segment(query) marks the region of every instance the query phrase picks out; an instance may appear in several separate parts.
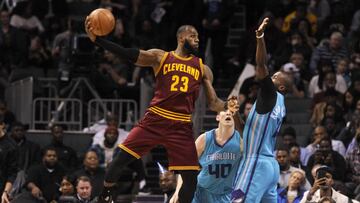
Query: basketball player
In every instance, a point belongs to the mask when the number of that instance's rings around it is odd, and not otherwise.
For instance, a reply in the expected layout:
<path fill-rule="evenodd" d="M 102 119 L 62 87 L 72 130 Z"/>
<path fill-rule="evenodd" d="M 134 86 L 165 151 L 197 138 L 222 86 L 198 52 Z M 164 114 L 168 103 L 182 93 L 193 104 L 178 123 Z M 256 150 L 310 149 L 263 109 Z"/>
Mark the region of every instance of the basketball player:
<path fill-rule="evenodd" d="M 208 131 L 198 137 L 195 143 L 200 164 L 202 168 L 198 176 L 197 188 L 192 203 L 229 203 L 231 200 L 231 194 L 233 181 L 237 171 L 242 153 L 242 140 L 239 132 L 235 128 L 234 120 L 232 116 L 233 113 L 228 110 L 226 111 L 222 111 L 215 117 L 218 122 L 218 128 Z M 182 182 L 181 178 L 179 175 L 177 189 L 169 203 L 177 203 L 177 195 Z"/>
<path fill-rule="evenodd" d="M 181 26 L 177 32 L 177 46 L 176 50 L 169 52 L 160 49 L 142 50 L 134 48 L 126 48 L 97 36 L 93 34 L 90 16 L 86 18 L 85 24 L 85 28 L 90 39 L 97 44 L 110 51 L 118 55 L 121 59 L 126 59 L 138 66 L 147 67 L 152 67 L 156 78 L 155 95 L 151 102 L 149 107 L 144 116 L 139 122 L 139 124 L 131 130 L 126 140 L 119 146 L 122 150 L 113 160 L 105 176 L 104 189 L 99 198 L 99 202 L 107 203 L 112 201 L 112 189 L 122 168 L 132 161 L 141 157 L 154 147 L 160 144 L 164 146 L 167 150 L 169 162 L 169 170 L 179 171 L 183 179 L 183 186 L 179 192 L 179 196 L 181 203 L 190 203 L 193 197 L 197 182 L 197 176 L 199 168 L 198 161 L 193 135 L 191 119 L 191 115 L 194 109 L 195 100 L 198 96 L 200 86 L 203 82 L 210 109 L 219 112 L 224 109 L 225 103 L 218 98 L 211 84 L 213 79 L 212 73 L 209 67 L 204 64 L 201 59 L 193 55 L 197 50 L 199 46 L 198 32 L 193 26 L 187 25 Z M 228 102 L 229 109 L 231 110 L 233 102 Z"/>
<path fill-rule="evenodd" d="M 262 23 L 256 31 L 257 44 L 256 53 L 256 63 L 255 78 L 260 82 L 260 87 L 256 102 L 253 106 L 247 118 L 243 133 L 244 150 L 243 155 L 234 184 L 234 190 L 232 193 L 232 198 L 233 202 L 259 203 L 260 202 L 273 203 L 277 203 L 277 196 L 276 189 L 279 176 L 279 167 L 274 155 L 276 136 L 280 128 L 285 112 L 284 96 L 291 87 L 292 81 L 284 72 L 277 72 L 270 78 L 269 72 L 266 66 L 267 60 L 266 58 L 267 54 L 264 39 L 264 30 L 268 23 L 269 19 L 265 18 Z"/>

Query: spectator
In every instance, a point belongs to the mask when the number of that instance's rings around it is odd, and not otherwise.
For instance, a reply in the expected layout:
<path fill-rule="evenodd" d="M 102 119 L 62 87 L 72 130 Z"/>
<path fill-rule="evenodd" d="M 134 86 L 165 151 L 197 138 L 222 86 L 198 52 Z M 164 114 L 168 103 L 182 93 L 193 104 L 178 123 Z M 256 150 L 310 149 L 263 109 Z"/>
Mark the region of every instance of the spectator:
<path fill-rule="evenodd" d="M 13 12 L 14 13 L 11 18 L 9 23 L 13 26 L 23 30 L 29 33 L 30 34 L 38 34 L 42 33 L 46 30 L 45 29 L 41 22 L 36 16 L 32 14 L 32 2 L 19 2 L 21 3 L 17 4 Z"/>
<path fill-rule="evenodd" d="M 91 146 L 90 150 L 92 150 L 96 152 L 99 158 L 100 167 L 107 168 L 109 164 L 121 149 L 117 146 L 122 142 L 119 143 L 118 135 L 119 136 L 117 128 L 112 125 L 105 130 L 104 138 L 103 142 Z M 121 177 L 117 181 L 121 182 L 121 187 L 117 187 L 117 194 L 129 194 L 137 184 L 139 182 L 145 180 L 145 172 L 143 164 L 141 159 L 136 159 L 135 161 L 131 162 L 126 169 L 121 171 Z M 134 178 L 134 171 L 137 174 Z"/>
<path fill-rule="evenodd" d="M 311 0 L 309 5 L 308 8 L 309 12 L 313 13 L 317 18 L 317 23 L 319 27 L 323 27 L 322 26 L 324 22 L 328 17 L 331 13 L 329 2 L 326 0 Z"/>
<path fill-rule="evenodd" d="M 333 176 L 334 172 L 333 171 L 330 167 L 326 166 L 322 166 L 316 170 L 316 178 L 314 183 L 311 189 L 305 192 L 305 193 L 301 201 L 301 203 L 314 202 L 318 202 L 322 198 L 325 196 L 331 197 L 335 202 L 349 202 L 350 198 L 338 192 L 332 188 L 333 180 Z M 355 200 L 351 200 L 355 203 L 359 203 L 359 202 Z"/>
<path fill-rule="evenodd" d="M 63 128 L 61 125 L 55 124 L 51 129 L 52 139 L 51 144 L 48 145 L 48 147 L 51 147 L 55 149 L 57 153 L 57 158 L 60 164 L 64 166 L 68 171 L 72 171 L 76 169 L 78 165 L 78 160 L 77 155 L 74 149 L 68 146 L 66 146 L 63 142 L 63 136 L 64 136 L 63 132 Z"/>
<path fill-rule="evenodd" d="M 95 203 L 96 201 L 91 199 L 92 193 L 92 187 L 91 182 L 89 178 L 85 176 L 82 176 L 77 179 L 76 188 L 77 193 L 76 196 L 78 200 L 78 203 Z"/>
<path fill-rule="evenodd" d="M 240 109 L 241 114 L 240 115 L 243 120 L 243 121 L 247 121 L 246 120 L 249 114 L 254 103 L 254 100 L 248 99 L 240 106 L 241 111 Z"/>
<path fill-rule="evenodd" d="M 282 31 L 286 33 L 290 31 L 291 25 L 298 20 L 302 18 L 305 18 L 310 22 L 311 26 L 311 30 L 312 34 L 315 34 L 317 30 L 317 17 L 313 14 L 307 11 L 307 7 L 308 5 L 306 1 L 298 1 L 296 6 L 296 10 L 292 12 L 285 17 L 284 22 L 282 27 Z"/>
<path fill-rule="evenodd" d="M 289 62 L 294 64 L 299 70 L 301 79 L 303 80 L 304 84 L 308 85 L 312 77 L 312 73 L 310 71 L 308 67 L 307 62 L 304 57 L 303 53 L 299 52 L 293 52 L 290 57 L 290 58 Z"/>
<path fill-rule="evenodd" d="M 251 100 L 255 101 L 256 99 L 259 87 L 259 83 L 256 81 L 255 80 L 255 76 L 253 76 L 244 80 L 244 81 L 239 91 L 239 103 L 241 104 L 246 100 Z"/>
<path fill-rule="evenodd" d="M 106 124 L 105 122 L 101 122 L 100 125 L 90 127 L 89 131 L 95 132 L 96 134 L 94 135 L 92 145 L 100 144 L 103 143 L 104 139 L 105 139 L 104 135 L 107 128 L 112 126 L 118 129 L 118 137 L 117 143 L 122 143 L 120 142 L 124 141 L 128 134 L 128 132 L 121 128 L 119 128 L 119 116 L 114 113 L 110 113 L 106 115 Z"/>
<path fill-rule="evenodd" d="M 328 102 L 325 107 L 324 112 L 324 117 L 321 122 L 322 125 L 326 127 L 328 135 L 333 139 L 336 139 L 342 128 L 345 127 L 345 123 L 343 118 L 343 114 L 342 107 L 337 104 L 334 102 Z"/>
<path fill-rule="evenodd" d="M 60 196 L 58 201 L 56 202 L 59 203 L 78 203 L 78 201 L 76 197 L 75 196 L 75 185 L 76 179 L 72 176 L 67 175 L 62 178 L 62 179 L 60 187 L 61 196 Z"/>
<path fill-rule="evenodd" d="M 346 157 L 348 171 L 347 174 L 347 180 L 346 185 L 349 190 L 354 194 L 355 199 L 359 200 L 360 196 L 360 127 L 358 126 L 357 125 L 356 136 L 353 138 L 351 147 L 347 150 Z"/>
<path fill-rule="evenodd" d="M 26 134 L 25 129 L 23 124 L 19 122 L 15 122 L 12 127 L 10 133 L 12 139 L 14 140 L 18 147 L 18 165 L 19 169 L 27 171 L 28 168 L 33 165 L 38 164 L 41 162 L 41 150 L 39 145 L 33 142 L 26 139 Z"/>
<path fill-rule="evenodd" d="M 43 200 L 44 198 L 47 202 L 56 201 L 60 195 L 59 190 L 62 178 L 65 174 L 65 171 L 63 167 L 59 165 L 57 155 L 56 149 L 54 148 L 48 147 L 44 149 L 43 162 L 30 168 L 28 173 L 27 182 L 27 188 L 31 193 L 32 197 L 38 200 Z"/>
<path fill-rule="evenodd" d="M 334 172 L 333 177 L 333 179 L 339 182 L 340 183 L 345 180 L 346 164 L 346 162 L 343 156 L 341 156 L 338 152 L 334 151 L 333 150 L 331 144 L 331 140 L 330 138 L 326 136 L 320 140 L 318 149 L 309 159 L 308 163 L 307 168 L 310 169 L 316 164 L 326 165 L 327 166 L 332 168 Z M 310 171 L 308 169 L 308 177 L 312 177 L 310 175 Z"/>
<path fill-rule="evenodd" d="M 296 168 L 301 169 L 304 171 L 306 170 L 305 166 L 302 165 L 301 158 L 301 149 L 302 149 L 297 143 L 293 143 L 289 145 L 289 159 L 290 165 Z"/>
<path fill-rule="evenodd" d="M 9 194 L 12 189 L 12 185 L 16 177 L 18 168 L 17 163 L 18 165 L 17 156 L 17 148 L 15 143 L 6 135 L 5 126 L 4 122 L 1 121 L 0 124 L 0 179 L 0 185 L 1 199 L 0 201 L 3 203 L 10 203 L 10 198 Z"/>
<path fill-rule="evenodd" d="M 300 171 L 305 177 L 305 172 L 301 169 L 296 168 L 290 165 L 289 158 L 289 154 L 287 149 L 283 148 L 279 148 L 276 152 L 276 158 L 279 164 L 280 168 L 280 175 L 278 183 L 279 187 L 284 188 L 288 187 L 289 180 L 291 175 L 294 171 Z M 310 188 L 311 186 L 309 182 L 305 179 L 303 185 L 301 185 L 302 188 L 306 190 Z"/>
<path fill-rule="evenodd" d="M 344 79 L 348 88 L 351 84 L 351 78 L 349 68 L 349 62 L 348 58 L 340 58 L 337 62 L 336 70 L 336 74 L 342 76 Z"/>
<path fill-rule="evenodd" d="M 304 154 L 305 158 L 305 163 L 307 163 L 310 156 L 313 155 L 318 148 L 321 140 L 326 137 L 328 137 L 328 135 L 325 127 L 320 125 L 316 126 L 313 132 L 312 143 L 310 144 L 306 147 L 306 151 L 303 151 L 307 154 Z M 344 157 L 345 157 L 345 152 L 346 150 L 344 145 L 341 141 L 332 139 L 331 141 L 332 149 L 332 150 L 337 152 Z"/>
<path fill-rule="evenodd" d="M 36 68 L 40 68 L 43 70 L 43 74 L 46 76 L 48 72 L 48 69 L 51 69 L 52 63 L 52 58 L 50 50 L 48 50 L 42 38 L 38 35 L 36 35 L 31 38 L 29 50 L 28 61 L 28 65 Z"/>
<path fill-rule="evenodd" d="M 10 23 L 10 16 L 9 12 L 5 10 L 1 10 L 0 13 L 1 18 L 0 19 L 0 59 L 0 65 L 5 78 L 7 79 L 12 71 L 17 67 L 21 67 L 25 64 L 27 56 L 27 49 L 28 45 L 27 40 L 25 33 L 14 27 Z"/>
<path fill-rule="evenodd" d="M 289 149 L 290 151 L 290 147 L 293 145 L 297 144 L 296 139 L 296 132 L 294 128 L 290 126 L 286 128 L 285 128 L 282 133 L 281 135 L 282 137 L 282 141 L 283 145 Z M 306 148 L 301 147 L 300 150 L 300 156 L 301 164 L 305 166 L 306 166 L 307 161 L 307 157 L 305 156 L 309 153 L 306 152 Z"/>
<path fill-rule="evenodd" d="M 326 196 L 322 198 L 317 202 L 320 203 L 336 203 L 335 200 L 330 197 Z"/>
<path fill-rule="evenodd" d="M 92 198 L 93 198 L 100 195 L 101 191 L 101 187 L 103 183 L 105 174 L 105 170 L 99 166 L 99 160 L 97 155 L 96 152 L 89 150 L 85 155 L 85 157 L 83 161 L 83 168 L 77 170 L 74 174 L 77 178 L 81 176 L 86 176 L 90 178 L 92 187 Z"/>
<path fill-rule="evenodd" d="M 290 176 L 288 184 L 289 185 L 285 188 L 278 188 L 277 192 L 278 194 L 278 203 L 299 203 L 303 196 L 304 191 L 301 186 L 304 185 L 306 179 L 305 178 L 305 174 L 299 171 L 293 171 Z"/>
<path fill-rule="evenodd" d="M 10 131 L 13 122 L 17 121 L 16 120 L 14 113 L 12 112 L 8 109 L 6 101 L 0 99 L 0 117 L 3 118 L 3 122 L 5 123 L 6 130 Z"/>
<path fill-rule="evenodd" d="M 323 60 L 331 61 L 332 63 L 332 67 L 336 67 L 337 61 L 341 58 L 348 58 L 349 56 L 348 50 L 346 48 L 343 43 L 343 37 L 342 33 L 338 32 L 333 32 L 330 36 L 330 40 L 322 45 L 318 45 L 313 52 L 310 63 L 310 69 L 314 74 L 317 69 L 316 68 L 319 62 Z M 344 93 L 346 91 L 344 90 L 340 92 Z"/>
<path fill-rule="evenodd" d="M 160 173 L 159 176 L 159 182 L 160 188 L 164 194 L 164 202 L 167 203 L 169 202 L 174 193 L 176 189 L 177 183 L 176 177 L 174 173 L 166 170 L 158 163 Z"/>
<path fill-rule="evenodd" d="M 282 71 L 289 74 L 288 75 L 293 79 L 292 96 L 293 96 L 297 98 L 304 98 L 305 94 L 305 86 L 300 76 L 300 70 L 292 63 L 287 63 L 282 67 Z"/>

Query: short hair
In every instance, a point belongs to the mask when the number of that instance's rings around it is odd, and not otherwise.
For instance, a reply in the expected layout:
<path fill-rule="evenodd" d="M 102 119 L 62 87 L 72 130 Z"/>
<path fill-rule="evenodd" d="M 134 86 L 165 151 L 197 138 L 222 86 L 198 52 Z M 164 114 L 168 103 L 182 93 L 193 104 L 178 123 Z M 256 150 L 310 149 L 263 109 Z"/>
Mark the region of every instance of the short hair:
<path fill-rule="evenodd" d="M 283 138 L 285 135 L 289 135 L 295 138 L 296 138 L 296 133 L 295 129 L 291 126 L 288 127 L 283 130 L 283 131 L 281 135 L 282 135 Z"/>
<path fill-rule="evenodd" d="M 192 28 L 193 29 L 195 29 L 195 27 L 191 25 L 183 25 L 179 27 L 176 34 L 176 37 L 179 38 L 182 33 Z"/>
<path fill-rule="evenodd" d="M 76 187 L 78 185 L 80 181 L 87 182 L 89 182 L 91 185 L 91 181 L 89 177 L 87 176 L 81 176 L 77 178 L 76 181 Z"/>
<path fill-rule="evenodd" d="M 336 203 L 336 202 L 332 197 L 326 196 L 324 197 L 322 197 L 319 201 L 319 203 L 324 203 L 322 202 L 329 201 L 331 203 Z"/>
<path fill-rule="evenodd" d="M 58 155 L 57 152 L 56 148 L 52 146 L 49 146 L 45 147 L 42 151 L 42 157 L 44 157 L 47 152 L 50 151 L 55 151 L 56 155 Z"/>
<path fill-rule="evenodd" d="M 300 148 L 300 145 L 296 143 L 291 143 L 290 145 L 289 143 L 288 149 L 290 150 L 294 147 Z"/>
<path fill-rule="evenodd" d="M 285 147 L 287 146 L 281 145 L 276 148 L 277 153 L 279 151 L 286 151 L 289 155 L 289 148 Z"/>

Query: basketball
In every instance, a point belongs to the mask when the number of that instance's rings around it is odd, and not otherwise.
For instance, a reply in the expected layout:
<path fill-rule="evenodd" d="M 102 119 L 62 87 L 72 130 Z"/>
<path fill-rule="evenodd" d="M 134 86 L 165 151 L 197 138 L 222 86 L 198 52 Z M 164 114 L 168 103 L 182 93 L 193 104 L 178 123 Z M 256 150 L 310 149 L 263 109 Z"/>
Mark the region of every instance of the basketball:
<path fill-rule="evenodd" d="M 101 8 L 98 9 L 94 10 L 90 13 L 90 15 L 89 16 L 91 20 L 90 22 L 93 28 L 93 33 L 98 36 L 104 36 L 108 34 L 114 29 L 115 25 L 115 19 L 113 15 L 110 10 Z"/>

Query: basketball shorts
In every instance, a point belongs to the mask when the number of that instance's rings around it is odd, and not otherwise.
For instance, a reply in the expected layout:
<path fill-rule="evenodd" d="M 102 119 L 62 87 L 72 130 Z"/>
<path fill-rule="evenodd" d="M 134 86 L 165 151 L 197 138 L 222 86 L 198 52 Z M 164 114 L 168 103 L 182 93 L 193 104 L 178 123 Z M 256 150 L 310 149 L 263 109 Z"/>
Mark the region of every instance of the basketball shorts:
<path fill-rule="evenodd" d="M 159 115 L 151 111 L 147 111 L 139 124 L 132 129 L 124 142 L 119 145 L 120 148 L 137 158 L 139 158 L 149 152 L 150 150 L 158 145 L 163 145 L 167 150 L 169 162 L 169 170 L 199 170 L 198 158 L 194 140 L 191 122 L 181 121 L 169 119 Z"/>

